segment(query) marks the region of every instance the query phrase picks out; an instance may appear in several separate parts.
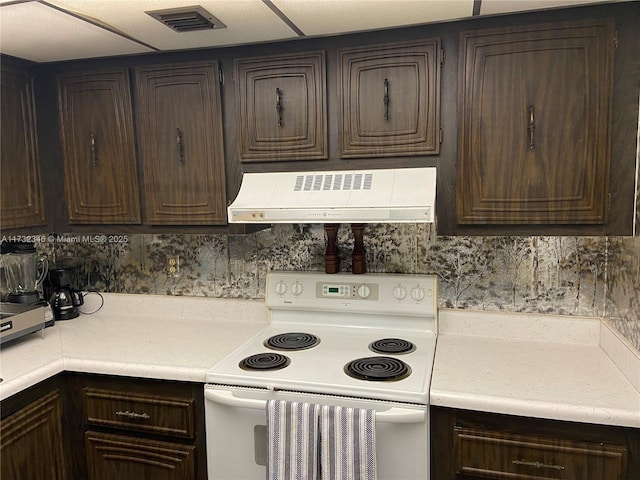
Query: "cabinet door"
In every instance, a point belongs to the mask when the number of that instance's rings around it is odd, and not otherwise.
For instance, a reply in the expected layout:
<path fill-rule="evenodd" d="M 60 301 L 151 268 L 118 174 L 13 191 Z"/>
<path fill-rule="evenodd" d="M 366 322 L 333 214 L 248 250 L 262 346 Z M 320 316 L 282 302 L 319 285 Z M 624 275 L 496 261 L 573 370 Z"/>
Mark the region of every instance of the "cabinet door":
<path fill-rule="evenodd" d="M 58 78 L 59 111 L 65 172 L 65 187 L 68 205 L 69 222 L 73 224 L 140 224 L 140 208 L 129 78 L 126 68 L 107 71 L 64 75 Z"/>
<path fill-rule="evenodd" d="M 61 480 L 66 479 L 61 420 L 62 416 L 62 405 L 59 393 L 57 390 L 46 395 L 6 418 L 0 424 L 1 438 L 0 453 L 1 451 L 0 474 L 1 479 L 36 479 Z"/>
<path fill-rule="evenodd" d="M 0 143 L 1 147 L 0 158 L 0 220 L 2 229 L 43 225 L 45 221 L 36 136 L 36 128 L 35 105 L 33 93 L 33 82 L 31 76 L 24 72 L 2 65 L 0 86 L 1 96 Z"/>
<path fill-rule="evenodd" d="M 341 116 L 341 157 L 375 157 L 438 154 L 440 145 L 439 96 L 440 40 L 432 39 L 419 42 L 360 48 L 341 49 L 339 53 Z"/>
<path fill-rule="evenodd" d="M 458 221 L 462 224 L 603 224 L 607 221 L 610 143 L 610 117 L 613 68 L 614 28 L 610 21 L 592 24 L 577 23 L 539 26 L 518 30 L 501 29 L 463 33 L 461 39 L 459 98 L 459 170 L 457 200 Z"/>
<path fill-rule="evenodd" d="M 319 52 L 306 54 L 244 59 L 235 61 L 236 100 L 238 108 L 238 129 L 239 157 L 241 161 L 275 161 L 327 159 L 325 53 Z"/>
<path fill-rule="evenodd" d="M 165 480 L 195 480 L 195 447 L 175 443 L 155 441 L 120 435 L 114 435 L 95 432 L 86 432 L 87 463 L 89 480 L 138 480 L 142 479 Z"/>
<path fill-rule="evenodd" d="M 205 225 L 226 223 L 226 200 L 221 106 L 217 62 L 147 67 L 136 69 L 138 117 L 144 186 L 146 224 L 156 224 Z"/>

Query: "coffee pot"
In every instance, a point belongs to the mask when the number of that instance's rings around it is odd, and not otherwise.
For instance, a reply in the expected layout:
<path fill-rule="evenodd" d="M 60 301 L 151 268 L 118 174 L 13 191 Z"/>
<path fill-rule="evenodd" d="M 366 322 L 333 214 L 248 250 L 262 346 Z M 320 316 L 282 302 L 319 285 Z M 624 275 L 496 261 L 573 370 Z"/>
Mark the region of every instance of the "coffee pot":
<path fill-rule="evenodd" d="M 84 298 L 82 292 L 73 288 L 71 284 L 73 280 L 73 274 L 68 268 L 54 268 L 49 271 L 49 282 L 51 293 L 49 301 L 51 307 L 56 321 L 72 319 L 79 316 L 79 312 L 78 307 L 84 304 Z"/>
<path fill-rule="evenodd" d="M 4 273 L 3 279 L 5 283 L 8 294 L 7 301 L 13 303 L 32 304 L 37 303 L 41 300 L 38 292 L 38 288 L 47 274 L 48 268 L 48 263 L 46 257 L 39 257 L 33 243 L 25 242 L 3 242 L 1 249 L 1 263 Z"/>

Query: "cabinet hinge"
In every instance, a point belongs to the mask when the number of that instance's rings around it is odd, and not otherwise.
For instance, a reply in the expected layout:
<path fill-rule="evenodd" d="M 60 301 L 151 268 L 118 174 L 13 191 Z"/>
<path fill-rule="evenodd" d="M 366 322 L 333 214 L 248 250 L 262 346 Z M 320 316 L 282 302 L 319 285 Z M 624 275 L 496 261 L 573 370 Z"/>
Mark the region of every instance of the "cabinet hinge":
<path fill-rule="evenodd" d="M 614 49 L 617 50 L 618 46 L 618 32 L 617 30 L 618 29 L 614 30 L 614 35 L 613 39 Z"/>
<path fill-rule="evenodd" d="M 221 65 L 219 65 L 219 81 L 220 85 L 224 85 L 224 73 L 223 69 Z"/>
<path fill-rule="evenodd" d="M 446 55 L 444 49 L 441 48 L 440 51 L 440 63 L 442 67 L 444 66 L 446 59 Z"/>
<path fill-rule="evenodd" d="M 441 127 L 439 131 L 439 143 L 441 144 L 443 143 L 444 131 L 442 127 Z"/>

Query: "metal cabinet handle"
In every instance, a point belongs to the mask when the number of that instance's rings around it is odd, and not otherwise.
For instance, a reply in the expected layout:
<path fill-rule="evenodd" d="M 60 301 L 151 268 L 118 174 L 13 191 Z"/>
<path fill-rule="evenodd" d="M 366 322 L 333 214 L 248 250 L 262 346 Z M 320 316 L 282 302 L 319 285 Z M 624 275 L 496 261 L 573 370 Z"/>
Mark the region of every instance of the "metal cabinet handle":
<path fill-rule="evenodd" d="M 98 161 L 97 152 L 97 148 L 96 143 L 95 136 L 94 132 L 90 132 L 90 161 L 92 165 L 96 166 Z"/>
<path fill-rule="evenodd" d="M 235 407 L 262 410 L 266 409 L 266 401 L 262 400 L 236 397 L 233 392 L 229 391 L 208 389 L 205 388 L 204 396 L 206 400 L 225 405 Z M 424 422 L 426 418 L 426 414 L 425 410 L 417 410 L 398 407 L 392 407 L 388 410 L 380 412 L 376 412 L 376 422 L 385 423 L 419 423 Z"/>
<path fill-rule="evenodd" d="M 278 88 L 276 88 L 276 110 L 278 117 L 278 127 L 282 127 L 283 123 L 282 114 L 283 109 L 282 102 L 282 91 Z"/>
<path fill-rule="evenodd" d="M 533 150 L 535 145 L 534 140 L 535 123 L 534 112 L 534 105 L 528 105 L 528 114 L 529 116 L 528 121 L 528 125 L 527 130 L 528 128 L 529 149 Z"/>
<path fill-rule="evenodd" d="M 184 164 L 184 149 L 182 132 L 179 127 L 178 129 L 177 127 L 177 136 L 176 145 L 178 156 L 178 161 L 180 164 Z"/>
<path fill-rule="evenodd" d="M 540 469 L 542 468 L 558 470 L 565 470 L 565 467 L 560 465 L 546 464 L 536 461 L 514 460 L 512 460 L 512 464 L 524 466 L 534 467 Z"/>
<path fill-rule="evenodd" d="M 119 410 L 115 412 L 116 417 L 117 416 L 123 416 L 132 419 L 137 418 L 141 418 L 147 420 L 151 418 L 151 416 L 145 412 L 141 413 L 132 412 L 128 410 L 124 411 Z"/>
<path fill-rule="evenodd" d="M 389 82 L 385 77 L 384 82 L 384 95 L 383 100 L 385 112 L 384 110 L 384 119 L 387 120 L 389 119 L 389 100 L 390 102 L 389 93 Z"/>

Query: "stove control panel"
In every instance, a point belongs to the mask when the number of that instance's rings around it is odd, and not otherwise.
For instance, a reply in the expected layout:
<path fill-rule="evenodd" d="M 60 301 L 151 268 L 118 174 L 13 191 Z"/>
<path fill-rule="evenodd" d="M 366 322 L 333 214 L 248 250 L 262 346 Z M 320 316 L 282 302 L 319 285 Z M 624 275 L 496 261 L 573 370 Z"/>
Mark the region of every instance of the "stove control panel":
<path fill-rule="evenodd" d="M 348 299 L 353 298 L 365 300 L 378 300 L 378 285 L 374 283 L 348 283 L 326 282 L 318 281 L 316 284 L 316 298 L 339 298 Z"/>
<path fill-rule="evenodd" d="M 373 274 L 354 275 L 349 273 L 327 274 L 316 272 L 270 272 L 267 278 L 266 295 L 266 305 L 271 308 L 282 308 L 324 310 L 331 311 L 349 311 L 367 313 L 397 313 L 413 315 L 434 315 L 437 311 L 437 277 L 426 275 Z"/>

